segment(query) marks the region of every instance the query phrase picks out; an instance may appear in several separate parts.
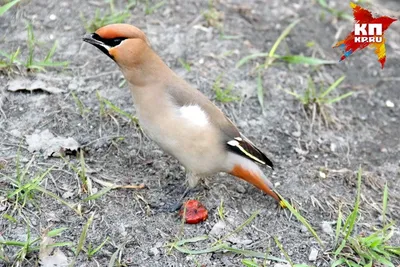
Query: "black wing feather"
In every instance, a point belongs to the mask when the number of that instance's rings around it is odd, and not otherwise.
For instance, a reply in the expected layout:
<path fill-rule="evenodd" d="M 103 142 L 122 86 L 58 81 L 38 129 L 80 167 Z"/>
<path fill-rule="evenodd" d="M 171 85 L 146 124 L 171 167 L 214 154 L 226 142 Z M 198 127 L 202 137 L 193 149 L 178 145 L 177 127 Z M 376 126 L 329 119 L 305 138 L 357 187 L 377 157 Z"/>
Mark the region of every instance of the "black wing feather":
<path fill-rule="evenodd" d="M 273 163 L 268 159 L 266 155 L 262 152 L 249 141 L 246 140 L 241 137 L 239 137 L 227 142 L 227 148 L 232 152 L 250 159 L 261 164 L 266 165 L 267 165 L 273 169 Z"/>

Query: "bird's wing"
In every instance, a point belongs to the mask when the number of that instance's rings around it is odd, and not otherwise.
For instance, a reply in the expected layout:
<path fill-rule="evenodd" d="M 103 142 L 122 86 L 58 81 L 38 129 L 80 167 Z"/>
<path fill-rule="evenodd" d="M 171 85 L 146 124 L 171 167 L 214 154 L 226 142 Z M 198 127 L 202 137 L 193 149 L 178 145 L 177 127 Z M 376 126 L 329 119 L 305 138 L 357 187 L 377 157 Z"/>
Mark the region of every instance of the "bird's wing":
<path fill-rule="evenodd" d="M 183 80 L 179 87 L 173 87 L 167 88 L 167 92 L 172 99 L 173 102 L 180 107 L 190 105 L 198 105 L 206 112 L 212 124 L 221 130 L 222 135 L 222 139 L 226 144 L 227 150 L 245 157 L 260 164 L 269 166 L 273 169 L 273 164 L 264 153 L 259 150 L 256 146 L 240 133 L 236 126 L 225 116 L 221 110 L 217 107 L 205 96 L 199 91 L 195 89 L 185 82 Z"/>

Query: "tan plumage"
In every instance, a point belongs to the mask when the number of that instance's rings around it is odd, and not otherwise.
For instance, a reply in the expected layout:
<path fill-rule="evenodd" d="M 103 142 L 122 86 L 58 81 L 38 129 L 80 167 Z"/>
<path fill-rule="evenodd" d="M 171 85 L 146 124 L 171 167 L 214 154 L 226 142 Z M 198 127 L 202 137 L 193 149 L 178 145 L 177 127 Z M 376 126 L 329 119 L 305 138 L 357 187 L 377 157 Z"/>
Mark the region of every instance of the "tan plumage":
<path fill-rule="evenodd" d="M 94 45 L 116 62 L 120 68 L 129 84 L 132 94 L 141 126 L 148 135 L 154 141 L 164 150 L 179 160 L 188 172 L 188 178 L 189 186 L 194 187 L 200 178 L 220 172 L 226 172 L 245 180 L 251 183 L 280 202 L 281 206 L 284 206 L 280 198 L 272 189 L 272 186 L 257 164 L 273 167 L 272 163 L 259 149 L 240 133 L 234 124 L 206 97 L 202 93 L 191 86 L 173 72 L 151 48 L 148 40 L 144 33 L 136 27 L 125 24 L 112 24 L 99 29 L 83 40 Z"/>

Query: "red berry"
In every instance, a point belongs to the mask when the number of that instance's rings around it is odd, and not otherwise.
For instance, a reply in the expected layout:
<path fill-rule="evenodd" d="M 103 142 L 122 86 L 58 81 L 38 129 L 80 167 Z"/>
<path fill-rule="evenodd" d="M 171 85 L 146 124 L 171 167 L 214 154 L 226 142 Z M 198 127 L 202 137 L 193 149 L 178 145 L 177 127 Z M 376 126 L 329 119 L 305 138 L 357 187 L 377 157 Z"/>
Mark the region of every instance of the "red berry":
<path fill-rule="evenodd" d="M 208 212 L 207 210 L 202 203 L 196 200 L 188 200 L 182 207 L 179 213 L 179 214 L 182 218 L 185 212 L 185 222 L 189 224 L 196 224 L 206 220 L 208 217 Z M 186 207 L 186 212 L 185 210 Z"/>

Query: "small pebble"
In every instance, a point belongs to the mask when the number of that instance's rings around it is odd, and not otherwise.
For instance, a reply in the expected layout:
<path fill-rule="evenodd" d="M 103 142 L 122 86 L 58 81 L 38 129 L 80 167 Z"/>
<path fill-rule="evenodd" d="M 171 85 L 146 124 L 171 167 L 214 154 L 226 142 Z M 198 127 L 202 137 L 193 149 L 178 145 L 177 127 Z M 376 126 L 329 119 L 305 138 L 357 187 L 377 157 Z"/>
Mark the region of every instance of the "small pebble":
<path fill-rule="evenodd" d="M 159 251 L 158 248 L 154 247 L 150 249 L 148 254 L 151 256 L 155 256 L 159 255 Z"/>
<path fill-rule="evenodd" d="M 334 232 L 332 227 L 330 223 L 325 221 L 323 222 L 322 223 L 322 227 L 321 225 L 323 232 L 324 232 L 329 235 L 333 235 Z"/>
<path fill-rule="evenodd" d="M 294 131 L 296 132 L 292 132 L 292 136 L 297 138 L 301 136 L 301 132 L 299 131 Z"/>
<path fill-rule="evenodd" d="M 326 174 L 324 172 L 320 171 L 319 174 L 320 178 L 325 179 L 326 178 Z"/>
<path fill-rule="evenodd" d="M 55 14 L 51 14 L 49 17 L 51 21 L 52 20 L 53 21 L 57 19 L 57 16 Z"/>
<path fill-rule="evenodd" d="M 254 242 L 253 241 L 253 240 L 248 239 L 244 239 L 240 237 L 231 237 L 227 239 L 230 242 L 236 244 L 245 245 L 249 245 Z"/>
<path fill-rule="evenodd" d="M 217 237 L 221 236 L 223 231 L 226 226 L 226 223 L 225 222 L 220 220 L 221 221 L 219 221 L 214 225 L 209 233 L 209 235 L 215 236 Z"/>
<path fill-rule="evenodd" d="M 330 149 L 333 153 L 334 151 L 335 153 L 337 146 L 335 143 L 331 143 L 330 145 Z"/>
<path fill-rule="evenodd" d="M 316 261 L 318 254 L 318 250 L 314 248 L 311 248 L 311 251 L 309 255 L 309 261 Z"/>
<path fill-rule="evenodd" d="M 392 108 L 395 106 L 393 102 L 389 100 L 388 99 L 385 103 L 387 107 Z"/>
<path fill-rule="evenodd" d="M 239 184 L 236 186 L 236 190 L 237 192 L 242 194 L 246 193 L 246 191 L 245 187 Z"/>
<path fill-rule="evenodd" d="M 77 90 L 79 86 L 76 82 L 71 82 L 70 84 L 69 82 L 68 89 L 71 90 Z"/>

